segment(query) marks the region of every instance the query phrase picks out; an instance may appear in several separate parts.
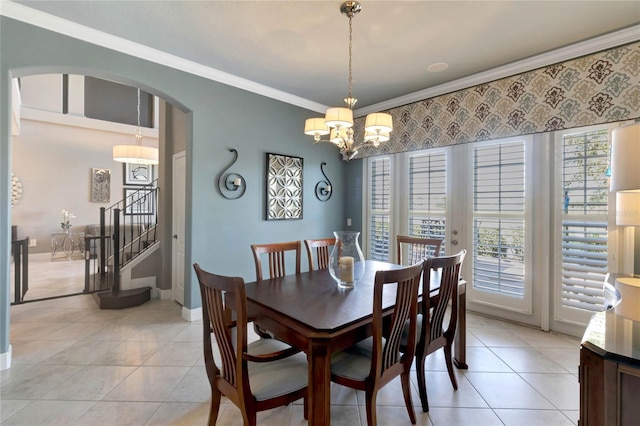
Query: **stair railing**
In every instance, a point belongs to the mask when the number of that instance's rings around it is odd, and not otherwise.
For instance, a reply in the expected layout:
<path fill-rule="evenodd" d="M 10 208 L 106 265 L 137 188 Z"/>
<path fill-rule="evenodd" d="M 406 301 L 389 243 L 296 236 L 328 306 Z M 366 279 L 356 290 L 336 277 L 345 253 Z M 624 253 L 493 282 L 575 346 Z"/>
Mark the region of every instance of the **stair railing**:
<path fill-rule="evenodd" d="M 106 208 L 100 208 L 100 238 L 93 245 L 99 245 L 99 249 L 91 253 L 97 255 L 99 264 L 99 273 L 104 276 L 110 271 L 113 281 L 111 287 L 113 292 L 119 291 L 120 277 L 120 269 L 140 255 L 157 242 L 157 220 L 158 194 L 157 179 L 151 183 L 138 188 L 125 188 L 125 198 Z"/>

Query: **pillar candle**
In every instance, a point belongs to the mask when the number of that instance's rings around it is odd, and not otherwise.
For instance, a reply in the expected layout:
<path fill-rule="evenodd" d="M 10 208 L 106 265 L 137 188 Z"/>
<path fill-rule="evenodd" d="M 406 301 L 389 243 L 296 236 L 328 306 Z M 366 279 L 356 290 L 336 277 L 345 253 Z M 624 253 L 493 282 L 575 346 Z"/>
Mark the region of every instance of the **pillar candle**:
<path fill-rule="evenodd" d="M 354 258 L 350 256 L 344 256 L 339 258 L 340 272 L 340 280 L 344 282 L 353 283 L 354 281 Z"/>

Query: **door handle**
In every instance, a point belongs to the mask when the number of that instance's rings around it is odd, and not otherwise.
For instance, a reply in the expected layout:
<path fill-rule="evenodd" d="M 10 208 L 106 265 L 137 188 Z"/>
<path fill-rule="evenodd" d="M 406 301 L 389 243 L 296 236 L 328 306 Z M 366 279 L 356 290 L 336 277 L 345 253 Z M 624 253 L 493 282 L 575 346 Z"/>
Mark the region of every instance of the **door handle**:
<path fill-rule="evenodd" d="M 174 234 L 173 237 L 173 239 L 178 239 L 178 235 L 176 234 Z"/>

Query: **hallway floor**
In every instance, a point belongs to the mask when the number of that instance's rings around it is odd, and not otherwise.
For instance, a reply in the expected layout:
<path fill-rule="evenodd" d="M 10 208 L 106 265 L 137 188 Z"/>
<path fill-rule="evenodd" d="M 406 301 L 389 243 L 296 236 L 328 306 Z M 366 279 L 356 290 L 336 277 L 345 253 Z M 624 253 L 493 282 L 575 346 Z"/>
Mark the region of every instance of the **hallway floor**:
<path fill-rule="evenodd" d="M 98 311 L 92 296 L 82 295 L 19 305 L 11 307 L 12 368 L 0 372 L 0 425 L 204 425 L 207 421 L 210 391 L 202 359 L 202 322 L 185 322 L 180 316 L 181 306 L 172 301 L 155 299 L 142 306 L 120 311 Z M 427 360 L 427 384 L 431 411 L 425 414 L 420 411 L 415 376 L 412 372 L 413 398 L 419 425 L 575 425 L 578 419 L 579 399 L 578 371 L 579 357 L 579 341 L 573 338 L 551 334 L 469 313 L 467 338 L 469 371 L 456 370 L 459 389 L 454 391 L 449 381 L 442 353 L 432 354 Z M 332 388 L 332 425 L 366 425 L 364 394 L 334 384 Z M 384 388 L 378 396 L 378 425 L 411 425 L 404 406 L 400 384 L 397 380 Z M 260 413 L 257 420 L 260 425 L 304 425 L 302 400 L 295 404 Z M 239 409 L 223 398 L 218 425 L 242 425 Z"/>

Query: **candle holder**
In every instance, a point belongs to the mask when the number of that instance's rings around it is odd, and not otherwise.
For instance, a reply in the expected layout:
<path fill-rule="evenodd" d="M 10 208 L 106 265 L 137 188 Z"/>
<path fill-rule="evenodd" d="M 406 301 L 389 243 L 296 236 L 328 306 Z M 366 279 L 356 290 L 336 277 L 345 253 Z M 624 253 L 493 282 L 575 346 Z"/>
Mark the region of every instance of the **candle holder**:
<path fill-rule="evenodd" d="M 230 148 L 229 151 L 234 153 L 235 157 L 229 164 L 229 165 L 220 172 L 218 179 L 218 188 L 221 195 L 227 199 L 237 199 L 242 197 L 246 190 L 246 182 L 242 175 L 233 172 L 229 173 L 226 173 L 229 168 L 238 160 L 238 153 L 236 149 Z"/>
<path fill-rule="evenodd" d="M 353 288 L 356 282 L 361 279 L 365 271 L 365 260 L 359 245 L 358 240 L 360 232 L 354 231 L 334 231 L 336 241 L 329 258 L 329 263 L 328 268 L 331 276 L 338 284 L 339 288 Z"/>
<path fill-rule="evenodd" d="M 331 183 L 325 173 L 323 169 L 327 162 L 322 162 L 320 168 L 321 168 L 321 172 L 325 179 L 318 182 L 315 187 L 315 195 L 317 199 L 324 202 L 330 199 L 332 194 L 332 187 Z"/>

